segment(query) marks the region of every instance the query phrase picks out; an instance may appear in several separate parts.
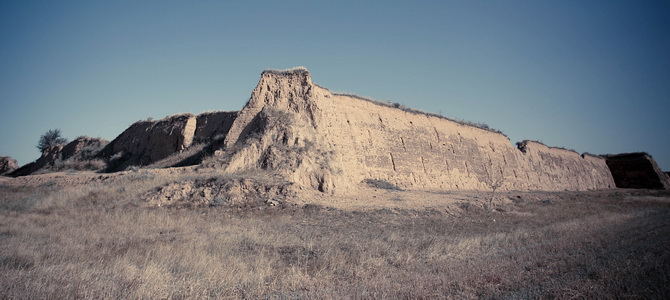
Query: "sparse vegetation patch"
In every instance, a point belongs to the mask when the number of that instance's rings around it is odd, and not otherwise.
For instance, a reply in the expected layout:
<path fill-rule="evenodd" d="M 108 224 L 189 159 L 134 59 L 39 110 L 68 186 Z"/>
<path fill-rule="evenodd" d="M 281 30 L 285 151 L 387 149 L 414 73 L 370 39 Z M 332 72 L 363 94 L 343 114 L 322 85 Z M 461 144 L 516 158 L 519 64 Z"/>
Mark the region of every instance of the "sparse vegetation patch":
<path fill-rule="evenodd" d="M 216 205 L 190 209 L 143 208 L 139 194 L 161 178 L 119 179 L 83 189 L 15 188 L 2 187 L 0 205 L 0 298 L 18 299 L 71 298 L 197 298 L 326 299 L 357 298 L 410 299 L 461 299 L 614 298 L 665 299 L 669 298 L 670 266 L 670 194 L 662 191 L 592 193 L 518 193 L 510 196 L 524 201 L 511 201 L 499 206 L 500 210 L 488 212 L 474 204 L 456 216 L 436 209 L 383 209 L 359 211 L 340 210 L 317 204 L 301 205 L 287 203 L 236 209 Z M 16 209 L 6 203 L 35 198 L 34 205 Z M 466 195 L 457 195 L 462 203 L 476 202 Z M 415 201 L 410 194 L 403 193 L 404 203 Z"/>

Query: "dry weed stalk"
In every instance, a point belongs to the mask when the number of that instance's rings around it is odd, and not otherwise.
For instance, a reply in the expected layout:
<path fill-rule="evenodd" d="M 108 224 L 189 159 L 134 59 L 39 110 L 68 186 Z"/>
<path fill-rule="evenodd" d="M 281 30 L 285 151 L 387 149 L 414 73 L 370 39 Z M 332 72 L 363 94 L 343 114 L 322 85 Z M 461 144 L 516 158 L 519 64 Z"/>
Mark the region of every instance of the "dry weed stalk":
<path fill-rule="evenodd" d="M 504 185 L 506 178 L 505 171 L 502 166 L 495 168 L 493 163 L 491 159 L 489 159 L 488 166 L 484 165 L 485 177 L 485 183 L 490 189 L 489 201 L 487 209 L 492 210 L 493 208 L 493 202 L 496 192 L 500 187 Z"/>

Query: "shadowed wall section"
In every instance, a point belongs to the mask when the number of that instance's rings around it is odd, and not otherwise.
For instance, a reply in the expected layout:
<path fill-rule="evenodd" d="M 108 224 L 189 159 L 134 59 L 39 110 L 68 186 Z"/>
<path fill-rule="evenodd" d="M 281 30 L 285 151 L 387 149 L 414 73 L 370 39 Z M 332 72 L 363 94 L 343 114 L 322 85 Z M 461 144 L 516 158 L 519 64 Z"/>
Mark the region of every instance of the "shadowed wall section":
<path fill-rule="evenodd" d="M 610 169 L 617 187 L 622 188 L 651 189 L 670 189 L 670 179 L 667 174 L 663 173 L 654 160 L 649 154 L 642 152 L 637 153 L 631 153 L 612 155 L 606 155 L 606 162 Z"/>
<path fill-rule="evenodd" d="M 210 143 L 218 139 L 224 139 L 237 115 L 237 112 L 208 112 L 197 116 L 190 114 L 175 115 L 156 121 L 140 121 L 133 124 L 105 147 L 100 156 L 110 160 L 109 171 L 121 170 L 134 165 L 140 166 L 147 165 L 189 148 L 193 143 Z"/>
<path fill-rule="evenodd" d="M 239 112 L 235 111 L 219 111 L 217 112 L 208 112 L 198 115 L 196 119 L 196 125 L 193 142 L 196 143 L 206 143 L 225 138 Z"/>

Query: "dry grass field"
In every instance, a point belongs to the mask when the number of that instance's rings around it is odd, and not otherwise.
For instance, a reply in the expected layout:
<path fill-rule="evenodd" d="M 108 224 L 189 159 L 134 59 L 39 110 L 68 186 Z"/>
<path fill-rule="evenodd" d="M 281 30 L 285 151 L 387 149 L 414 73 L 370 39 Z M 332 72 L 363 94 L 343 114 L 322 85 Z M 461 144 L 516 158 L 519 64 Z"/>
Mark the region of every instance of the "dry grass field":
<path fill-rule="evenodd" d="M 397 191 L 375 200 L 388 206 L 349 209 L 328 205 L 328 198 L 275 206 L 259 204 L 243 208 L 225 206 L 187 209 L 149 208 L 143 205 L 139 195 L 157 180 L 140 174 L 112 182 L 65 187 L 48 182 L 32 187 L 0 183 L 0 298 L 17 299 L 90 298 L 135 299 L 229 298 L 274 299 L 524 299 L 547 298 L 570 299 L 669 299 L 670 292 L 670 192 L 615 190 L 578 193 L 502 193 L 494 211 L 484 210 L 476 193 L 443 193 L 433 197 L 460 198 L 457 211 L 407 205 L 416 197 L 413 191 Z"/>

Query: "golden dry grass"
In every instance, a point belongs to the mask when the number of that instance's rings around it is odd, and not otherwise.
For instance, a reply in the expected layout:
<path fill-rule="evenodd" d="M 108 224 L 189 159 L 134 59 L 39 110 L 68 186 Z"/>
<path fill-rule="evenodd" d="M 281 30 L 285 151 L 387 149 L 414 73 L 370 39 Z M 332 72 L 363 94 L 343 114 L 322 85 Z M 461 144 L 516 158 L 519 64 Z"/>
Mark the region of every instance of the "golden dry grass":
<path fill-rule="evenodd" d="M 157 179 L 137 174 L 135 178 L 64 189 L 48 184 L 31 188 L 0 186 L 0 298 L 21 299 L 86 298 L 142 298 L 165 299 L 198 298 L 329 299 L 472 299 L 476 298 L 509 299 L 549 298 L 574 299 L 609 298 L 666 299 L 670 296 L 670 196 L 667 192 L 621 191 L 577 193 L 534 193 L 508 194 L 513 200 L 491 212 L 472 206 L 455 216 L 431 209 L 388 209 L 353 211 L 329 208 L 321 205 L 261 207 L 241 211 L 225 207 L 190 209 L 159 209 L 142 207 L 139 195 L 156 184 Z"/>

